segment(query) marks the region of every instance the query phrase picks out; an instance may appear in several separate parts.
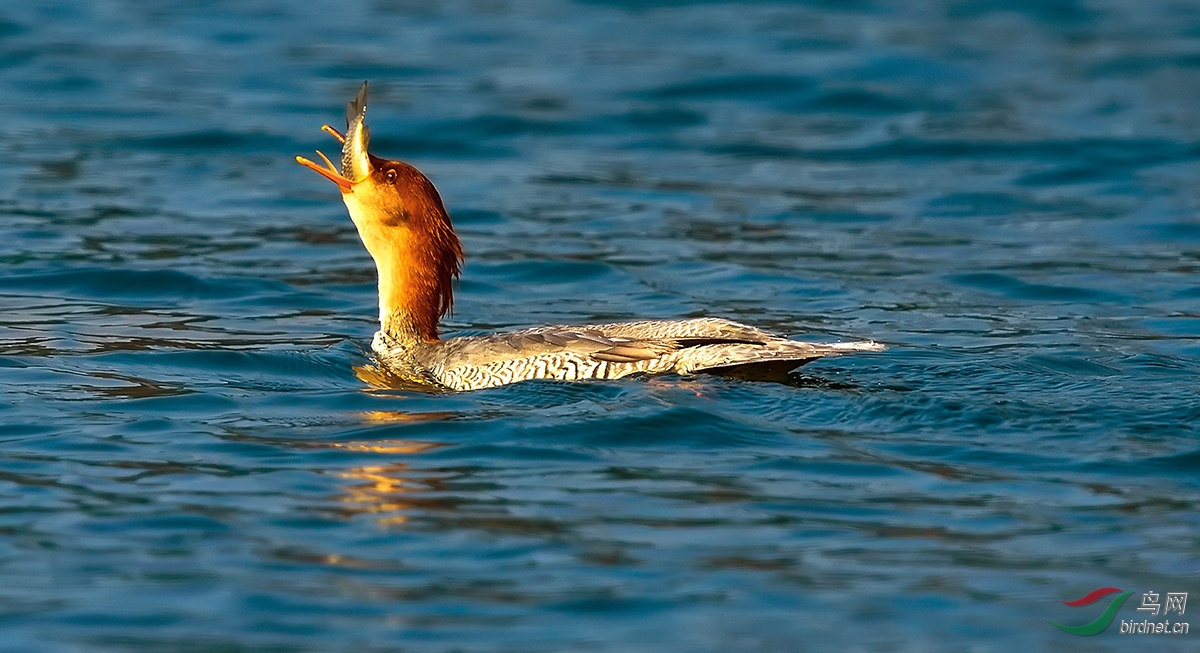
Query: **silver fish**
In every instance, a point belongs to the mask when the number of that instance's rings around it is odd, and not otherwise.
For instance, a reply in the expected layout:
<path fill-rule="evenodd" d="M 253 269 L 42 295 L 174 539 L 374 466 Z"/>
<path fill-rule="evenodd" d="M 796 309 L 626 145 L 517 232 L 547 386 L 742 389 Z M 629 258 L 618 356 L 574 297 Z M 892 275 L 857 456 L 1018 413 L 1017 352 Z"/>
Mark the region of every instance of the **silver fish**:
<path fill-rule="evenodd" d="M 365 122 L 365 115 L 367 107 L 368 83 L 364 82 L 355 99 L 347 103 L 346 112 L 347 127 L 344 137 L 340 163 L 342 176 L 352 181 L 359 181 L 371 174 L 371 166 L 368 155 L 369 129 Z"/>

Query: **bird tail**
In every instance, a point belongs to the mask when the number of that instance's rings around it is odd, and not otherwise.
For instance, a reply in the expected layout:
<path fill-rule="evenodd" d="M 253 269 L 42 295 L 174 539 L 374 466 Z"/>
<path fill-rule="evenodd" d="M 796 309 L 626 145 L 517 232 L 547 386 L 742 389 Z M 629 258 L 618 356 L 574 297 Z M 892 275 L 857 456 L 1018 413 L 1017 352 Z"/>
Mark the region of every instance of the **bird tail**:
<path fill-rule="evenodd" d="M 680 373 L 702 373 L 713 374 L 746 380 L 763 381 L 782 381 L 787 379 L 790 372 L 801 366 L 819 358 L 857 352 L 876 352 L 885 350 L 884 345 L 870 341 L 849 342 L 828 344 L 808 343 L 778 338 L 762 344 L 736 343 L 706 345 L 682 350 L 687 353 L 676 363 L 676 371 Z"/>

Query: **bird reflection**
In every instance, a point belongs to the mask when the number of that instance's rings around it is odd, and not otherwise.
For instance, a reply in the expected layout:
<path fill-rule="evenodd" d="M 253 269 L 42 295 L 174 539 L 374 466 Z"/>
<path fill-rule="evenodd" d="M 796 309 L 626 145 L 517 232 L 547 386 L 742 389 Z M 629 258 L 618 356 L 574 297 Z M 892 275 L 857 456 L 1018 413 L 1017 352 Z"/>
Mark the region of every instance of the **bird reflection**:
<path fill-rule="evenodd" d="M 446 388 L 437 385 L 417 383 L 403 376 L 391 372 L 387 369 L 373 364 L 355 365 L 353 369 L 357 377 L 373 389 L 410 391 L 431 394 L 438 394 L 447 392 Z"/>
<path fill-rule="evenodd" d="M 409 470 L 409 465 L 405 463 L 393 463 L 391 464 L 356 467 L 338 475 L 342 478 L 363 481 L 346 487 L 346 495 L 342 500 L 348 507 L 348 512 L 353 515 L 362 514 L 379 514 L 377 521 L 381 526 L 404 524 L 409 518 L 404 512 L 414 507 L 414 503 L 408 495 L 420 492 L 421 488 L 415 483 L 405 477 Z"/>
<path fill-rule="evenodd" d="M 417 478 L 408 463 L 392 460 L 398 455 L 414 455 L 442 447 L 445 443 L 405 440 L 379 440 L 375 441 L 336 442 L 328 443 L 329 447 L 358 452 L 374 453 L 389 456 L 388 462 L 360 466 L 338 473 L 338 477 L 354 481 L 345 488 L 345 495 L 340 498 L 348 515 L 371 514 L 378 515 L 377 523 L 385 526 L 405 523 L 408 519 L 406 512 L 415 508 L 427 508 L 447 504 L 447 501 L 417 496 L 439 485 L 440 477 Z M 412 412 L 389 410 L 385 411 L 369 411 L 359 414 L 365 422 L 375 424 L 444 421 L 455 418 L 458 414 L 447 411 Z"/>

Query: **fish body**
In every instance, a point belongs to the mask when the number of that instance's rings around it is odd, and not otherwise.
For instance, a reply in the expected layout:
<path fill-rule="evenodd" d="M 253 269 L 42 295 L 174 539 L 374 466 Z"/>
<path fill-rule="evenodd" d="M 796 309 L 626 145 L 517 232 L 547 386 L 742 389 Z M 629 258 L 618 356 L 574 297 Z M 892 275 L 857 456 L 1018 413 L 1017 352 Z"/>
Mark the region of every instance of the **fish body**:
<path fill-rule="evenodd" d="M 347 126 L 342 145 L 340 168 L 341 175 L 349 180 L 356 181 L 362 180 L 370 174 L 371 167 L 368 154 L 369 140 L 369 129 L 365 122 L 365 118 L 367 106 L 368 84 L 364 82 L 355 98 L 346 104 L 346 122 Z"/>

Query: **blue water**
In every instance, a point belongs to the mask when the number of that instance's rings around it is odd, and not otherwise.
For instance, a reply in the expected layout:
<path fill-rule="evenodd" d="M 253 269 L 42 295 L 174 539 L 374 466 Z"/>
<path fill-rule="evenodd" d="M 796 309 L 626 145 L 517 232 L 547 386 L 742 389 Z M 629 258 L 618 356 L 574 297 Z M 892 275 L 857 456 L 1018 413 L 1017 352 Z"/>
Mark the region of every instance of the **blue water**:
<path fill-rule="evenodd" d="M 0 6 L 0 650 L 9 651 L 1039 651 L 1198 650 L 1200 634 L 1132 640 L 1112 628 L 1090 639 L 1064 634 L 1044 621 L 1083 625 L 1104 609 L 1061 605 L 1103 585 L 1135 592 L 1118 617 L 1134 620 L 1142 592 L 1200 592 L 1200 10 L 1184 2 L 701 2 L 336 2 L 28 1 Z M 337 145 L 322 133 L 365 78 L 372 81 L 371 127 L 377 153 L 414 162 L 439 185 L 469 254 L 448 334 L 552 323 L 716 314 L 808 339 L 877 339 L 888 352 L 817 361 L 788 386 L 708 378 L 664 378 L 588 384 L 533 383 L 444 397 L 381 389 L 361 379 L 376 315 L 373 271 L 333 186 L 292 160 Z"/>

